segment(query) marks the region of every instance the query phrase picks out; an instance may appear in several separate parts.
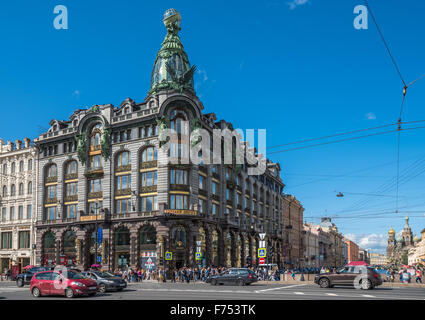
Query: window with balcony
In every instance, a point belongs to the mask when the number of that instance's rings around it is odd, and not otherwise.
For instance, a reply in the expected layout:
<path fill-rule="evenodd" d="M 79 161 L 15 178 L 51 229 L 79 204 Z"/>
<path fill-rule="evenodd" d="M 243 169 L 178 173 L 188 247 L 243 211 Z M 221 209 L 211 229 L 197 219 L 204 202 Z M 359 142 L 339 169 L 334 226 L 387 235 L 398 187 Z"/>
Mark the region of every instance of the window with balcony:
<path fill-rule="evenodd" d="M 65 213 L 64 218 L 68 219 L 72 219 L 76 218 L 77 212 L 77 206 L 76 204 L 72 204 L 70 205 L 66 205 L 65 208 Z"/>
<path fill-rule="evenodd" d="M 73 160 L 74 161 L 71 161 L 66 164 L 65 173 L 65 180 L 70 180 L 79 178 L 78 177 L 78 166 L 77 161 Z"/>
<path fill-rule="evenodd" d="M 131 200 L 130 198 L 128 199 L 120 199 L 115 201 L 115 206 L 117 215 L 118 214 L 122 214 L 129 213 L 131 209 Z"/>
<path fill-rule="evenodd" d="M 45 219 L 43 220 L 51 221 L 56 220 L 57 214 L 57 207 L 55 206 L 51 207 L 46 207 L 45 210 Z"/>

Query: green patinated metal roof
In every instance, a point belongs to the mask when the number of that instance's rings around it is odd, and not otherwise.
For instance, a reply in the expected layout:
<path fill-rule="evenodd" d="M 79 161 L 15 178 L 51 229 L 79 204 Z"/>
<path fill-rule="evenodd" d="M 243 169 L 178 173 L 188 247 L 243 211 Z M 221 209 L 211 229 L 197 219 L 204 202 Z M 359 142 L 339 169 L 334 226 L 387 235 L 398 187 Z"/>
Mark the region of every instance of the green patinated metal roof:
<path fill-rule="evenodd" d="M 174 9 L 168 9 L 164 15 L 164 24 L 167 29 L 167 34 L 157 55 L 152 72 L 151 79 L 151 86 L 149 94 L 155 94 L 163 90 L 177 90 L 181 92 L 186 90 L 193 94 L 195 94 L 193 87 L 193 77 L 196 67 L 194 66 L 191 67 L 186 53 L 178 35 L 180 28 L 181 17 L 178 11 Z"/>

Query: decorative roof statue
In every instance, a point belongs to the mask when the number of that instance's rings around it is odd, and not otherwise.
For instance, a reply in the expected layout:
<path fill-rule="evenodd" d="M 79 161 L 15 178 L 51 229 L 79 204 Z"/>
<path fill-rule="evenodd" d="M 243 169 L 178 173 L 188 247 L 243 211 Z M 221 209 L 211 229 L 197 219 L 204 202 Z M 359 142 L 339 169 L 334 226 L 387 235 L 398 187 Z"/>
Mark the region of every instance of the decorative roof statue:
<path fill-rule="evenodd" d="M 181 93 L 185 90 L 190 92 L 191 94 L 195 94 L 193 86 L 193 76 L 197 66 L 190 66 L 189 60 L 178 35 L 178 31 L 182 29 L 180 28 L 181 20 L 181 15 L 176 9 L 169 9 L 165 12 L 163 21 L 167 30 L 167 34 L 157 55 L 152 72 L 151 79 L 151 88 L 148 94 L 156 94 L 160 91 L 165 90 L 176 90 Z"/>

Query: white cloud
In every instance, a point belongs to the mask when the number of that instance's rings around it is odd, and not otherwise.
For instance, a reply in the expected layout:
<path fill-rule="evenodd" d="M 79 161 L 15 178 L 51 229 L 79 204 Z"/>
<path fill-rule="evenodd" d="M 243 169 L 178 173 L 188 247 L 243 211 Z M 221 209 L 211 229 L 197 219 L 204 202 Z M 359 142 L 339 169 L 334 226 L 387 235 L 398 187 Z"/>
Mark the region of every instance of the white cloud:
<path fill-rule="evenodd" d="M 386 249 L 387 245 L 387 235 L 383 234 L 378 234 L 372 233 L 370 234 L 347 234 L 346 237 L 356 243 L 359 247 L 367 250 L 373 252 L 384 253 Z"/>
<path fill-rule="evenodd" d="M 201 77 L 202 75 L 202 78 L 204 82 L 208 80 L 208 78 L 207 74 L 205 70 L 198 69 L 198 73 Z"/>
<path fill-rule="evenodd" d="M 376 116 L 373 112 L 369 112 L 365 114 L 366 119 L 369 120 L 376 120 Z"/>
<path fill-rule="evenodd" d="M 288 5 L 290 10 L 294 10 L 297 7 L 305 4 L 309 2 L 309 0 L 292 0 L 291 2 L 287 2 L 287 6 Z"/>

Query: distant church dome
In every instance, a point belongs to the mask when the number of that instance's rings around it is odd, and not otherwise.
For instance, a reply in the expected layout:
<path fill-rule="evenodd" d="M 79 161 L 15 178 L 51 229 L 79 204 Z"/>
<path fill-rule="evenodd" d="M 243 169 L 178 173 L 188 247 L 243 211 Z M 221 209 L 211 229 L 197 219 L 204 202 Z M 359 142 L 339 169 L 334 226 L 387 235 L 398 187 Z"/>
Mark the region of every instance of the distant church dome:
<path fill-rule="evenodd" d="M 396 235 L 394 234 L 396 233 L 395 230 L 391 227 L 389 231 L 388 230 L 388 234 Z"/>
<path fill-rule="evenodd" d="M 422 239 L 416 235 L 415 234 L 414 241 L 414 242 L 418 242 Z"/>

